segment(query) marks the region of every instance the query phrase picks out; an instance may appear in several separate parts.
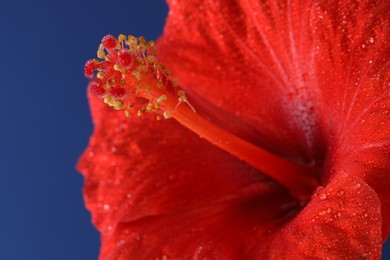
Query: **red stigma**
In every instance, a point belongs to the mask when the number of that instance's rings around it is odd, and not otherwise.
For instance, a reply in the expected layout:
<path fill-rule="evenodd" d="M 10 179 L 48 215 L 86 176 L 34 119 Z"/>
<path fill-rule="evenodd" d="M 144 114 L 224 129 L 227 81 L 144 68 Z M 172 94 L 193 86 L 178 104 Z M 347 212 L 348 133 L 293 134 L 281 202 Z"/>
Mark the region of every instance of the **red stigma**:
<path fill-rule="evenodd" d="M 94 70 L 96 69 L 95 62 L 94 60 L 89 60 L 85 63 L 84 70 L 84 75 L 88 78 L 92 78 L 93 76 Z"/>
<path fill-rule="evenodd" d="M 122 49 L 124 50 L 119 51 L 118 54 L 118 64 L 121 66 L 126 68 L 131 66 L 133 62 L 133 58 L 131 54 L 126 50 Z"/>
<path fill-rule="evenodd" d="M 108 50 L 110 49 L 114 49 L 115 48 L 117 44 L 117 40 L 114 36 L 110 35 L 106 35 L 102 40 L 103 47 L 107 49 Z"/>
<path fill-rule="evenodd" d="M 106 91 L 103 85 L 101 80 L 97 78 L 96 78 L 90 82 L 89 85 L 89 89 L 92 94 L 98 98 L 104 98 L 106 95 Z"/>

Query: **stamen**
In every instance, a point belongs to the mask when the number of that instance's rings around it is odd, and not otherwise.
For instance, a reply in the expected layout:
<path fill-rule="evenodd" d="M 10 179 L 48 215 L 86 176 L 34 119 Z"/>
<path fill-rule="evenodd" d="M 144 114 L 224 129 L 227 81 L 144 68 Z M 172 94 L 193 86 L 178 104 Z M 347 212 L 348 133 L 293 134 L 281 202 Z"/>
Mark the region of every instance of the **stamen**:
<path fill-rule="evenodd" d="M 203 138 L 260 170 L 290 190 L 292 194 L 302 201 L 308 200 L 318 184 L 316 177 L 318 169 L 314 167 L 295 163 L 288 161 L 239 138 L 214 125 L 196 113 L 194 108 L 187 99 L 184 90 L 180 89 L 172 74 L 162 62 L 158 61 L 157 50 L 153 41 L 148 42 L 142 37 L 126 36 L 122 34 L 117 39 L 111 35 L 104 36 L 96 54 L 100 60 L 91 60 L 86 63 L 85 72 L 86 77 L 93 77 L 93 71 L 97 71 L 96 77 L 89 83 L 89 88 L 92 94 L 99 98 L 104 98 L 105 103 L 117 110 L 123 110 L 127 117 L 132 115 L 141 116 L 147 113 L 155 113 L 157 120 L 173 118 Z"/>

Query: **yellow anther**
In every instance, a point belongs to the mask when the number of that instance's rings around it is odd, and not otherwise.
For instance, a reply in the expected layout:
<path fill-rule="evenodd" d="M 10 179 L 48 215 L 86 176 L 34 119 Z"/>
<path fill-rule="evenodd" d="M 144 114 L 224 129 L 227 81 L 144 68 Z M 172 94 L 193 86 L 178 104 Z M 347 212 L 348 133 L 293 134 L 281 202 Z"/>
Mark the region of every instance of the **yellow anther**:
<path fill-rule="evenodd" d="M 130 115 L 130 111 L 129 110 L 125 110 L 124 112 L 126 117 L 129 117 Z"/>
<path fill-rule="evenodd" d="M 151 101 L 147 104 L 146 109 L 146 111 L 152 111 L 156 110 L 156 105 L 152 102 Z"/>
<path fill-rule="evenodd" d="M 104 78 L 104 72 L 101 71 L 97 73 L 97 78 L 102 79 Z"/>
<path fill-rule="evenodd" d="M 171 118 L 171 115 L 169 111 L 164 111 L 163 115 L 165 119 L 167 119 Z"/>
<path fill-rule="evenodd" d="M 137 116 L 139 116 L 139 117 L 143 115 L 143 112 L 140 110 L 137 111 Z"/>
<path fill-rule="evenodd" d="M 143 58 L 141 57 L 137 57 L 137 59 L 136 60 L 138 64 L 144 64 L 145 63 Z"/>
<path fill-rule="evenodd" d="M 161 120 L 161 116 L 157 115 L 156 118 L 156 120 L 160 121 Z"/>
<path fill-rule="evenodd" d="M 129 34 L 128 39 L 126 43 L 132 48 L 136 47 L 137 45 L 137 38 L 135 36 L 131 35 L 130 36 Z"/>
<path fill-rule="evenodd" d="M 123 101 L 124 100 L 115 100 L 111 103 L 113 104 L 111 105 L 114 109 L 119 110 L 123 109 L 125 105 Z"/>
<path fill-rule="evenodd" d="M 117 110 L 119 110 L 123 109 L 125 104 L 124 103 L 122 100 L 116 100 L 114 99 L 110 96 L 106 96 L 104 99 L 104 103 L 105 103 L 110 106 Z"/>
<path fill-rule="evenodd" d="M 114 66 L 114 70 L 124 73 L 125 72 L 124 67 L 123 69 L 120 65 L 116 64 Z"/>
<path fill-rule="evenodd" d="M 141 65 L 138 67 L 138 71 L 141 72 L 147 72 L 148 71 L 148 67 L 146 66 Z"/>
<path fill-rule="evenodd" d="M 158 98 L 156 100 L 157 103 L 160 103 L 166 100 L 167 100 L 167 96 L 165 95 L 163 95 Z"/>
<path fill-rule="evenodd" d="M 143 36 L 142 36 L 140 37 L 139 38 L 139 43 L 140 45 L 144 45 L 144 47 L 147 43 L 147 42 Z"/>
<path fill-rule="evenodd" d="M 120 34 L 118 37 L 118 41 L 121 42 L 128 40 L 127 39 L 127 38 L 124 34 Z"/>
<path fill-rule="evenodd" d="M 97 56 L 100 60 L 101 59 L 105 58 L 105 54 L 103 44 L 100 44 L 97 52 Z"/>
<path fill-rule="evenodd" d="M 138 71 L 132 71 L 131 74 L 139 80 L 141 80 L 141 73 Z"/>
<path fill-rule="evenodd" d="M 152 63 L 156 60 L 155 56 L 151 55 L 150 55 L 146 57 L 146 62 L 151 63 Z"/>
<path fill-rule="evenodd" d="M 136 85 L 136 87 L 138 90 L 142 88 L 143 85 L 142 82 L 138 82 Z"/>

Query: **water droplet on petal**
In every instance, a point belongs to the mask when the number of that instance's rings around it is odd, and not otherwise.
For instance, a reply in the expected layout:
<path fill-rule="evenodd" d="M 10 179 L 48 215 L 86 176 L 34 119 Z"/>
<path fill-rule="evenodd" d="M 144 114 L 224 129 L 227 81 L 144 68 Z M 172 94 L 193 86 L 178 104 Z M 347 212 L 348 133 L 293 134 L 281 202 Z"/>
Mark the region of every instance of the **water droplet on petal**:
<path fill-rule="evenodd" d="M 344 192 L 344 190 L 343 192 L 342 190 L 337 193 L 337 194 L 339 197 L 343 196 Z"/>
<path fill-rule="evenodd" d="M 374 38 L 372 37 L 370 37 L 369 40 L 370 43 L 374 43 Z"/>
<path fill-rule="evenodd" d="M 320 198 L 322 200 L 326 200 L 327 199 L 327 195 L 325 193 L 321 195 Z"/>

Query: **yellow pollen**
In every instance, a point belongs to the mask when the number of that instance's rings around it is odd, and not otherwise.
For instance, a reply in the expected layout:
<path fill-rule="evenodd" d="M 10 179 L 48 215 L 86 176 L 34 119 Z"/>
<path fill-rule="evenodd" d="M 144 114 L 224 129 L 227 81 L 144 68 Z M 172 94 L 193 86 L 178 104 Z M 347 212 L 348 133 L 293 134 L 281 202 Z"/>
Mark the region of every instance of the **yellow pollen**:
<path fill-rule="evenodd" d="M 101 80 L 101 85 L 106 90 L 104 102 L 111 107 L 117 110 L 124 110 L 124 114 L 128 117 L 133 113 L 141 117 L 146 112 L 152 112 L 157 114 L 156 120 L 171 118 L 180 103 L 186 103 L 194 110 L 189 103 L 185 95 L 184 91 L 179 89 L 177 79 L 173 79 L 173 73 L 162 63 L 158 59 L 157 49 L 153 41 L 147 41 L 142 37 L 120 34 L 117 39 L 115 48 L 105 49 L 103 44 L 99 44 L 97 55 L 100 60 L 93 60 L 97 71 L 96 77 Z M 132 60 L 132 63 L 126 67 L 122 67 L 123 57 Z M 179 100 L 175 101 L 176 93 Z M 127 51 L 127 56 L 120 56 L 126 53 Z"/>

